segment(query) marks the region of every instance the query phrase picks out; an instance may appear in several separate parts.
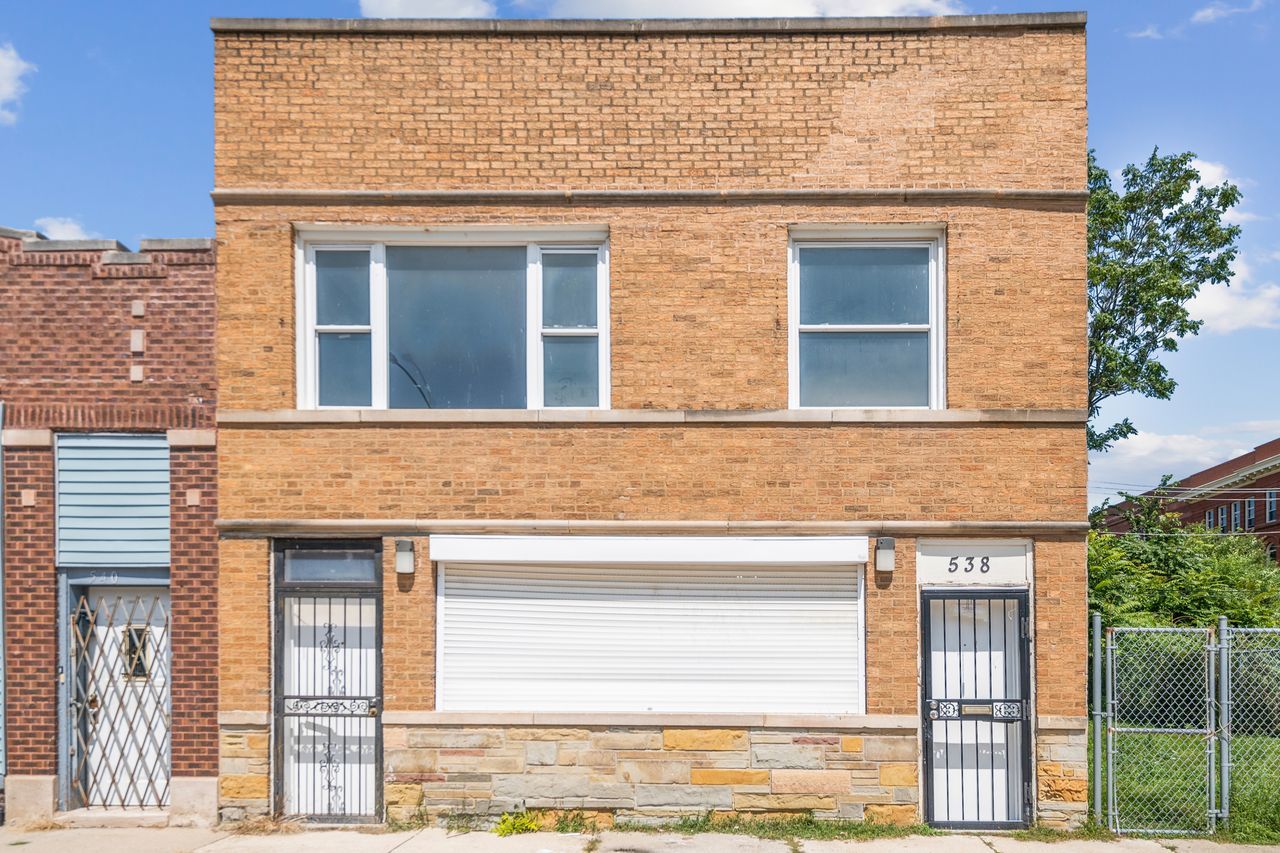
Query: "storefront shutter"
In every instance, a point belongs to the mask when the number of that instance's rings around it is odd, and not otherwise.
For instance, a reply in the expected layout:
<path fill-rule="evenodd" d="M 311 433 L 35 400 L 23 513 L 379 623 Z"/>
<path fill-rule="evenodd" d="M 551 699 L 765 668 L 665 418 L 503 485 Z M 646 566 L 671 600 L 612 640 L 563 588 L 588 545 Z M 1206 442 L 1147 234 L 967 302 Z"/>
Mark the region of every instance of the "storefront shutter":
<path fill-rule="evenodd" d="M 779 712 L 851 714 L 864 713 L 861 566 L 623 565 L 443 564 L 440 569 L 438 596 L 439 709 L 446 710 L 681 712 Z"/>

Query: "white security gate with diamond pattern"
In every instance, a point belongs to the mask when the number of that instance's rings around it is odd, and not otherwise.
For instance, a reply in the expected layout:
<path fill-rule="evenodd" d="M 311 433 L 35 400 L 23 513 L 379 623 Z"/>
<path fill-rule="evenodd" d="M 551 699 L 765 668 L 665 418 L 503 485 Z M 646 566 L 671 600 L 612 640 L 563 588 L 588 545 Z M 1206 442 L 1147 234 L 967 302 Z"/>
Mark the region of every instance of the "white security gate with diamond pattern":
<path fill-rule="evenodd" d="M 170 622 L 168 589 L 163 587 L 89 586 L 75 597 L 69 625 L 72 676 L 70 682 L 71 805 L 82 807 L 160 807 L 168 805 L 170 770 Z"/>

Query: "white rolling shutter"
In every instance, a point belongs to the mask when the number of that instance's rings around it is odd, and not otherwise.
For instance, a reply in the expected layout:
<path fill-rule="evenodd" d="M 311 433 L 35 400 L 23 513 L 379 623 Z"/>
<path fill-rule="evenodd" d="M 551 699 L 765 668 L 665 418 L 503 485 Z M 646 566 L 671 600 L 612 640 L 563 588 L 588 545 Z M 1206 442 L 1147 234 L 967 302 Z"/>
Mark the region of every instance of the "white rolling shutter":
<path fill-rule="evenodd" d="M 442 710 L 864 713 L 863 636 L 860 566 L 604 565 L 452 564 L 440 564 L 438 594 L 438 707 Z"/>

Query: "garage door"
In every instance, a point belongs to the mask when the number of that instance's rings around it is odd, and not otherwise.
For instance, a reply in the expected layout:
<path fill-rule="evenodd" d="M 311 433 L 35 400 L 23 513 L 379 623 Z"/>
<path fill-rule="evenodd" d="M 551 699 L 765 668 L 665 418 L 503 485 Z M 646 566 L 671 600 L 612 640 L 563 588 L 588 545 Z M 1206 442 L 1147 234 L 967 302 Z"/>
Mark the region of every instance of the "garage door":
<path fill-rule="evenodd" d="M 622 565 L 618 564 L 565 565 L 498 563 L 440 564 L 438 582 L 438 708 L 446 710 L 864 713 L 861 565 L 758 566 L 691 564 Z"/>

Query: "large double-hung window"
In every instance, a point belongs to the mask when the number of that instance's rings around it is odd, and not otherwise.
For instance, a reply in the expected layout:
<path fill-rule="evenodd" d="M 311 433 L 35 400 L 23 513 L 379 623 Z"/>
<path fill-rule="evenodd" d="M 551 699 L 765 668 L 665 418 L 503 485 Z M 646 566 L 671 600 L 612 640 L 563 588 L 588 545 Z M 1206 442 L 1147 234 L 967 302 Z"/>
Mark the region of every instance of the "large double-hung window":
<path fill-rule="evenodd" d="M 890 236 L 852 239 L 809 238 L 805 232 L 792 233 L 790 283 L 790 403 L 792 407 L 943 408 L 941 250 L 939 237 L 897 239 Z"/>
<path fill-rule="evenodd" d="M 309 243 L 305 250 L 305 281 L 301 296 L 299 405 L 304 408 L 440 409 L 609 408 L 607 253 L 602 242 L 386 243 Z"/>

